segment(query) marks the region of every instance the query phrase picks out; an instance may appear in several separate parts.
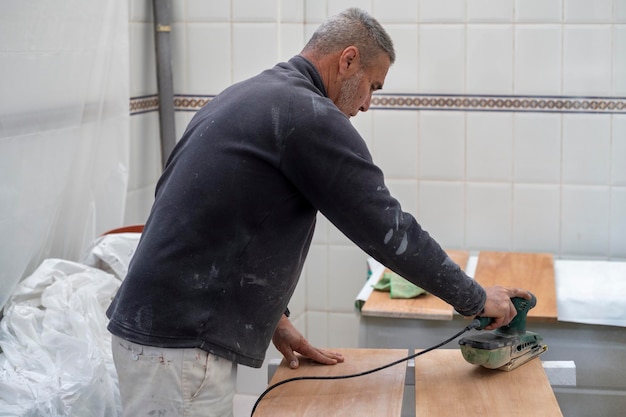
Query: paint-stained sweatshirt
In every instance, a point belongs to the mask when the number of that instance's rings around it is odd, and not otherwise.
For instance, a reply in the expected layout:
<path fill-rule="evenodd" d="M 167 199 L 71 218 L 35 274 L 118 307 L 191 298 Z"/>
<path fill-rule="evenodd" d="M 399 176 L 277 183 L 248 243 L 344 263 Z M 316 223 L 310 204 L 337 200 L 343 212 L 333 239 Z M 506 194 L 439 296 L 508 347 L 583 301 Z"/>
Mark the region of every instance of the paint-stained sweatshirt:
<path fill-rule="evenodd" d="M 329 98 L 316 67 L 299 55 L 254 77 L 227 88 L 196 113 L 170 157 L 156 188 L 155 201 L 126 277 L 107 312 L 110 332 L 135 343 L 165 347 L 197 347 L 247 366 L 260 367 L 277 324 L 295 288 L 312 239 L 318 210 L 367 254 L 420 287 L 450 303 L 462 315 L 478 314 L 485 304 L 485 291 L 460 269 L 389 193 L 381 171 L 373 162 L 364 140 Z"/>

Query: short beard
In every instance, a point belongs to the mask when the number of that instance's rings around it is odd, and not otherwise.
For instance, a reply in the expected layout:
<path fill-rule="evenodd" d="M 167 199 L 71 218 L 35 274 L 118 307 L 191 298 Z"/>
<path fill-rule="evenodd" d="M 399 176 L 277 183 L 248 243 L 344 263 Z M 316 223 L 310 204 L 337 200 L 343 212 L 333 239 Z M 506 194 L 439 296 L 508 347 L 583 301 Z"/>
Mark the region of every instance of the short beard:
<path fill-rule="evenodd" d="M 362 69 L 351 77 L 347 79 L 342 83 L 339 94 L 336 104 L 341 111 L 349 117 L 352 109 L 348 108 L 353 105 L 357 94 L 358 87 L 364 75 L 364 71 Z"/>

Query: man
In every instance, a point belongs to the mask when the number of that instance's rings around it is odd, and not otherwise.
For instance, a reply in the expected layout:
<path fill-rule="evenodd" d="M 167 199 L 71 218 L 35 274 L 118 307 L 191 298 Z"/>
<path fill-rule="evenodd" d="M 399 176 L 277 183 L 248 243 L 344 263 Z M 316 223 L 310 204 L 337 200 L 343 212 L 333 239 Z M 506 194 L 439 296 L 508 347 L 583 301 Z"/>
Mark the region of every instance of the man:
<path fill-rule="evenodd" d="M 369 108 L 372 93 L 381 88 L 395 55 L 391 39 L 377 21 L 361 10 L 349 9 L 321 25 L 299 56 L 225 90 L 196 114 L 173 152 L 157 186 L 155 202 L 125 279 L 108 312 L 125 416 L 169 415 L 202 416 L 229 416 L 232 412 L 236 363 L 259 368 L 271 339 L 293 369 L 299 366 L 295 351 L 326 365 L 344 361 L 339 354 L 311 346 L 283 315 L 299 278 L 312 237 L 318 210 L 369 255 L 429 292 L 439 296 L 467 317 L 481 313 L 496 319 L 491 328 L 510 322 L 516 312 L 509 298 L 516 296 L 530 297 L 526 291 L 495 287 L 484 289 L 465 274 L 387 191 L 382 172 L 373 162 L 365 143 L 348 119 Z"/>

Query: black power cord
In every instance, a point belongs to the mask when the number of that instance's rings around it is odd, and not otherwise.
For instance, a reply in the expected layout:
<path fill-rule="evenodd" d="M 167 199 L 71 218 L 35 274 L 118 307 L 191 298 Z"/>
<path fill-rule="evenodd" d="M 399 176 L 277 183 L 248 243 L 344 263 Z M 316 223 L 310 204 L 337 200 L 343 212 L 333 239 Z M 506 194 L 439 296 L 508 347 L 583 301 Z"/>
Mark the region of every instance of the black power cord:
<path fill-rule="evenodd" d="M 290 382 L 305 380 L 335 380 L 359 377 L 374 373 L 406 361 L 441 347 L 462 335 L 463 334 L 473 329 L 481 329 L 484 324 L 479 319 L 475 319 L 461 331 L 449 338 L 438 344 L 406 357 L 376 368 L 358 373 L 345 375 L 331 376 L 303 376 L 286 379 L 270 386 L 259 396 L 254 405 L 251 413 L 251 417 L 253 416 L 256 409 L 261 400 L 273 389 Z"/>

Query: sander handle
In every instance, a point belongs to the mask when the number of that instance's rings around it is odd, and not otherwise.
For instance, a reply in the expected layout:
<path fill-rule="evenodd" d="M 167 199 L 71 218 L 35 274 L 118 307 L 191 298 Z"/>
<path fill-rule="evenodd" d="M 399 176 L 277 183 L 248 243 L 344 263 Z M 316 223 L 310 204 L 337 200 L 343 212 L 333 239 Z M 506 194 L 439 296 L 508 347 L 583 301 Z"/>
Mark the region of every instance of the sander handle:
<path fill-rule="evenodd" d="M 535 295 L 531 293 L 531 299 L 529 300 L 519 297 L 513 297 L 511 300 L 517 312 L 517 314 L 509 324 L 498 329 L 502 332 L 507 333 L 524 333 L 526 326 L 526 316 L 529 310 L 533 308 L 536 304 L 537 300 Z M 495 320 L 493 318 L 480 316 L 476 316 L 469 327 L 471 327 L 477 330 L 482 330 Z"/>
<path fill-rule="evenodd" d="M 469 326 L 472 328 L 478 330 L 482 330 L 492 322 L 494 321 L 494 319 L 489 317 L 476 316 L 472 322 L 473 323 Z"/>

